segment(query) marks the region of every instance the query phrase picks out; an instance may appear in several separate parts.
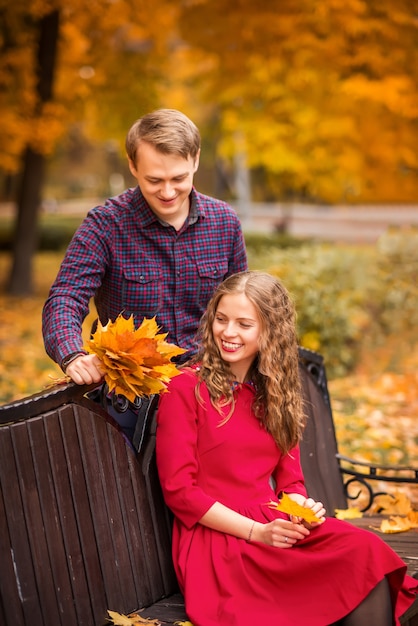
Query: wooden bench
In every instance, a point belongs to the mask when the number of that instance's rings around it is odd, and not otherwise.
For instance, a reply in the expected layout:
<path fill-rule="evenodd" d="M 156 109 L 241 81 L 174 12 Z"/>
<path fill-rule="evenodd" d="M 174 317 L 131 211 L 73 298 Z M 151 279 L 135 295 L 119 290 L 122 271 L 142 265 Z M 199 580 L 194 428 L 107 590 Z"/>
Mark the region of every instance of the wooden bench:
<path fill-rule="evenodd" d="M 0 624 L 6 626 L 105 626 L 108 609 L 125 614 L 139 610 L 141 615 L 168 623 L 186 619 L 171 560 L 171 518 L 162 498 L 155 464 L 155 425 L 153 406 L 149 410 L 143 448 L 137 454 L 110 417 L 99 405 L 85 396 L 89 388 L 69 384 L 55 387 L 38 394 L 0 407 Z M 329 512 L 347 506 L 347 497 L 341 471 L 343 463 L 338 453 L 323 361 L 320 355 L 301 349 L 300 360 L 308 422 L 302 446 L 302 460 L 308 489 L 312 496 L 323 501 Z M 418 572 L 418 532 L 410 532 L 383 537 L 404 559 L 411 574 Z M 418 626 L 418 601 L 401 620 L 404 626 Z M 367 527 L 371 521 L 363 518 L 354 522 Z M 418 482 L 416 471 L 412 482 Z"/>

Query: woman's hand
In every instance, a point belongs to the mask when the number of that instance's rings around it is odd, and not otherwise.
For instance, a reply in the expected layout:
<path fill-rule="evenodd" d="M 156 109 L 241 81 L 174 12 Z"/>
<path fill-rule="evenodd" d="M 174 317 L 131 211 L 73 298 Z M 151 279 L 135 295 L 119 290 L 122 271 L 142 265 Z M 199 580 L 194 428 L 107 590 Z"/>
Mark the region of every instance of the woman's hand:
<path fill-rule="evenodd" d="M 310 534 L 309 530 L 301 523 L 296 523 L 290 520 L 279 518 L 266 524 L 256 522 L 254 528 L 251 541 L 257 541 L 279 548 L 285 549 L 290 548 L 298 542 L 306 537 Z"/>
<path fill-rule="evenodd" d="M 317 527 L 322 524 L 325 520 L 326 511 L 322 503 L 311 498 L 306 498 L 298 494 L 288 494 L 290 498 L 294 500 L 302 506 L 311 510 L 319 520 L 318 522 L 308 522 L 299 517 L 290 516 L 292 521 L 302 523 L 306 528 L 311 529 Z"/>

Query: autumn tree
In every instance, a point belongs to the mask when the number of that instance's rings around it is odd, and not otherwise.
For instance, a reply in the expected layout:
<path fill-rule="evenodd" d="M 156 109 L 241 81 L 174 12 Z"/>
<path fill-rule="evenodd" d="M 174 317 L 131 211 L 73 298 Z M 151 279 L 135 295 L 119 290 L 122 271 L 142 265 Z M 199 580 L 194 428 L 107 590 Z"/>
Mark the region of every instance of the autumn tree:
<path fill-rule="evenodd" d="M 12 267 L 8 288 L 9 292 L 18 295 L 29 294 L 32 290 L 32 257 L 37 245 L 37 223 L 44 179 L 45 161 L 52 153 L 58 142 L 66 135 L 71 124 L 77 121 L 91 137 L 120 139 L 126 132 L 127 124 L 158 104 L 157 83 L 164 79 L 164 61 L 167 57 L 167 34 L 171 32 L 170 23 L 173 16 L 169 1 L 158 0 L 160 11 L 155 11 L 156 6 L 129 0 L 92 0 L 87 7 L 82 0 L 16 0 L 12 3 L 0 0 L 0 48 L 3 60 L 0 75 L 0 136 L 4 149 L 0 157 L 0 168 L 7 173 L 18 173 L 17 208 Z"/>
<path fill-rule="evenodd" d="M 249 167 L 264 171 L 263 185 L 277 198 L 292 194 L 297 197 L 331 202 L 416 201 L 418 189 L 418 158 L 416 147 L 418 132 L 418 60 L 416 8 L 412 0 L 400 0 L 396 3 L 378 0 L 333 0 L 329 2 L 276 0 L 266 3 L 250 0 L 228 3 L 223 0 L 201 0 L 183 4 L 179 22 L 183 44 L 181 55 L 198 61 L 192 89 L 205 105 L 212 103 L 212 117 L 218 124 L 219 154 L 230 163 L 237 149 L 237 140 L 244 141 Z"/>

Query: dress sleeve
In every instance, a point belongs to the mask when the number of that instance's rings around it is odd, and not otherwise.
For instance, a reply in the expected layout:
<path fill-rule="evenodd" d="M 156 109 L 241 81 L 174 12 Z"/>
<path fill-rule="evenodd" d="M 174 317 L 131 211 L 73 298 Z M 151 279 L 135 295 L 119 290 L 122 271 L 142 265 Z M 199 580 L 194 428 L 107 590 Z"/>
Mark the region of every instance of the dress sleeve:
<path fill-rule="evenodd" d="M 216 500 L 204 492 L 197 483 L 198 465 L 197 442 L 199 416 L 202 410 L 195 395 L 196 376 L 193 372 L 184 370 L 181 374 L 170 381 L 168 392 L 163 394 L 160 399 L 157 416 L 156 447 L 156 454 L 158 471 L 164 497 L 167 505 L 178 519 L 189 528 L 196 524 Z"/>
<path fill-rule="evenodd" d="M 299 445 L 291 450 L 288 454 L 282 457 L 276 469 L 273 477 L 275 481 L 277 495 L 281 492 L 290 493 L 297 493 L 306 497 L 307 495 L 306 489 L 304 483 L 304 479 L 300 461 L 300 456 Z"/>

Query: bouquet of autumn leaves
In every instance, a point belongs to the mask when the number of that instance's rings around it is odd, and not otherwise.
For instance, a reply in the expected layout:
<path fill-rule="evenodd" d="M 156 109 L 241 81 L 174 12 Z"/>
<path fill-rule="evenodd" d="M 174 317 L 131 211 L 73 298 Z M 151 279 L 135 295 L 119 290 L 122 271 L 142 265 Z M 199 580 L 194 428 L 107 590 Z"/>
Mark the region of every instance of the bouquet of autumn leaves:
<path fill-rule="evenodd" d="M 105 381 L 109 388 L 109 392 L 125 395 L 132 403 L 139 396 L 148 396 L 152 394 L 160 394 L 166 391 L 169 380 L 180 373 L 171 359 L 175 356 L 183 354 L 186 350 L 165 341 L 167 334 L 159 334 L 159 328 L 154 318 L 144 319 L 139 327 L 135 329 L 133 315 L 125 319 L 121 313 L 114 322 L 110 321 L 104 326 L 99 321 L 96 331 L 86 343 L 85 348 L 87 352 L 96 354 L 101 361 Z"/>

